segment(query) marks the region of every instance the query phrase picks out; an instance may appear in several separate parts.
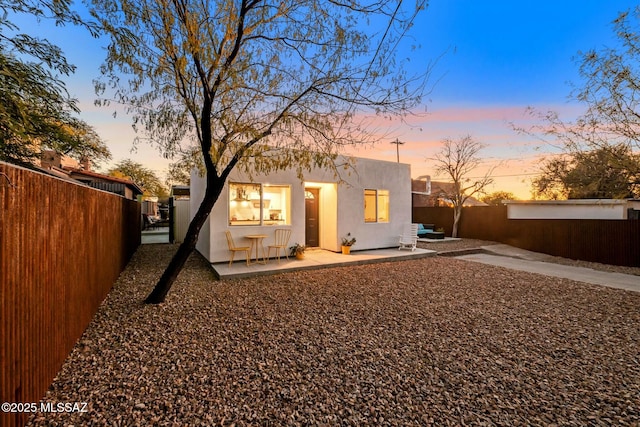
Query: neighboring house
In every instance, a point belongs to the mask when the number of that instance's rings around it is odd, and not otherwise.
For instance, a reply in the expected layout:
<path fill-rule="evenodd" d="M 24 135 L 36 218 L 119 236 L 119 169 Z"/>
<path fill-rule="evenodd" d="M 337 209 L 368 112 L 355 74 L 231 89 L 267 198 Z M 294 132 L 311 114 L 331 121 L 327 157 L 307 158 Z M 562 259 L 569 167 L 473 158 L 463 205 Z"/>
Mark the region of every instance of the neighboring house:
<path fill-rule="evenodd" d="M 78 168 L 65 168 L 71 178 L 83 183 L 91 187 L 120 195 L 128 199 L 136 200 L 138 196 L 143 194 L 143 190 L 136 184 L 130 180 L 118 178 Z"/>
<path fill-rule="evenodd" d="M 569 200 L 557 200 L 505 201 L 507 208 L 507 215 L 508 219 L 594 219 L 617 220 L 638 219 L 640 216 L 640 200 L 626 199 L 573 199 Z"/>
<path fill-rule="evenodd" d="M 45 172 L 61 178 L 67 179 L 82 183 L 91 187 L 120 195 L 128 199 L 136 200 L 138 196 L 143 194 L 142 189 L 131 180 L 122 179 L 94 172 L 90 170 L 90 161 L 86 159 L 80 162 L 61 154 L 51 150 L 47 150 L 42 153 L 40 169 Z"/>
<path fill-rule="evenodd" d="M 419 207 L 434 206 L 429 204 L 430 199 L 431 195 L 431 181 L 429 176 L 423 176 L 416 179 L 411 179 L 412 207 Z"/>
<path fill-rule="evenodd" d="M 159 208 L 158 197 L 152 196 L 145 198 L 141 203 L 141 210 L 142 214 L 145 214 L 154 217 L 160 218 L 160 212 Z"/>
<path fill-rule="evenodd" d="M 80 167 L 80 163 L 76 160 L 53 150 L 44 150 L 41 154 L 39 171 L 40 170 L 45 173 L 67 180 L 76 182 L 78 182 L 70 177 L 67 168 L 76 168 Z"/>
<path fill-rule="evenodd" d="M 298 243 L 313 247 L 339 252 L 342 238 L 349 233 L 357 239 L 353 251 L 398 246 L 398 239 L 404 224 L 411 222 L 411 188 L 410 165 L 393 162 L 355 158 L 353 171 L 343 171 L 342 182 L 329 170 L 315 169 L 306 173 L 304 183 L 299 180 L 294 169 L 276 172 L 268 175 L 254 175 L 253 179 L 237 171 L 233 171 L 199 236 L 197 250 L 210 262 L 227 262 L 230 256 L 225 235 L 226 230 L 230 231 L 237 245 L 249 245 L 244 236 L 252 234 L 264 234 L 268 236 L 264 241 L 265 246 L 273 242 L 275 229 L 288 228 L 292 230 L 289 246 Z M 203 197 L 206 180 L 194 172 L 191 177 L 191 213 L 196 211 Z"/>
<path fill-rule="evenodd" d="M 453 193 L 453 183 L 433 181 L 428 180 L 412 179 L 412 207 L 427 207 L 452 206 L 448 195 Z M 473 197 L 470 197 L 465 201 L 464 206 L 486 206 L 486 203 L 480 201 Z"/>
<path fill-rule="evenodd" d="M 185 199 L 185 200 L 190 198 L 190 186 L 186 185 L 172 185 L 171 188 L 170 193 L 170 197 L 172 197 L 176 200 Z"/>

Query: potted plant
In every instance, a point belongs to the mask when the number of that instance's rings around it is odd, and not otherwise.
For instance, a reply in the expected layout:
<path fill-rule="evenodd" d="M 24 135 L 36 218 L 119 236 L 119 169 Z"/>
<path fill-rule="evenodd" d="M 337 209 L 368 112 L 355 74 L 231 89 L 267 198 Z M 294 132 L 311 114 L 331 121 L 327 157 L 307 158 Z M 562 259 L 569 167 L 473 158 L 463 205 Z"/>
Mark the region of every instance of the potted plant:
<path fill-rule="evenodd" d="M 305 247 L 304 245 L 300 245 L 299 243 L 295 243 L 294 245 L 289 248 L 291 256 L 295 256 L 297 260 L 298 259 L 304 259 Z"/>
<path fill-rule="evenodd" d="M 356 238 L 352 237 L 350 233 L 349 233 L 344 237 L 342 239 L 342 253 L 347 255 L 350 254 L 350 250 L 352 245 L 356 243 Z"/>

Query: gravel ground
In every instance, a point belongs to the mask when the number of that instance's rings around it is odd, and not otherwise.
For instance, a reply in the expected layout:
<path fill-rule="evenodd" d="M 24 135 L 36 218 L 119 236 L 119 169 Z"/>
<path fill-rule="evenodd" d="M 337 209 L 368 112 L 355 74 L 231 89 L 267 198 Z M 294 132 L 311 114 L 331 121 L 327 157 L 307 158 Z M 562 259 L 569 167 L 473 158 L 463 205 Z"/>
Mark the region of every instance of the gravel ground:
<path fill-rule="evenodd" d="M 590 285 L 443 257 L 300 272 L 217 282 L 206 262 L 197 255 L 192 256 L 164 304 L 155 307 L 141 304 L 175 248 L 168 245 L 144 245 L 137 252 L 68 359 L 46 396 L 45 402 L 87 402 L 89 413 L 40 413 L 30 420 L 30 425 L 70 426 L 91 425 L 127 426 L 256 425 L 640 425 L 640 294 Z"/>

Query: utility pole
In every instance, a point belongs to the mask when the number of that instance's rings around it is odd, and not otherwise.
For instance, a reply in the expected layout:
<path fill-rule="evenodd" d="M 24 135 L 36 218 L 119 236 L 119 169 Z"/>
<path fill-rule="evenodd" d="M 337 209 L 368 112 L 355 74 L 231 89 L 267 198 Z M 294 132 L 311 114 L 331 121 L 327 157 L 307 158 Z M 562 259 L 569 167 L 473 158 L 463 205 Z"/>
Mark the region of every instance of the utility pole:
<path fill-rule="evenodd" d="M 400 142 L 397 137 L 396 140 L 391 142 L 391 143 L 396 145 L 397 153 L 397 161 L 399 164 L 399 146 L 405 143 L 406 142 Z"/>

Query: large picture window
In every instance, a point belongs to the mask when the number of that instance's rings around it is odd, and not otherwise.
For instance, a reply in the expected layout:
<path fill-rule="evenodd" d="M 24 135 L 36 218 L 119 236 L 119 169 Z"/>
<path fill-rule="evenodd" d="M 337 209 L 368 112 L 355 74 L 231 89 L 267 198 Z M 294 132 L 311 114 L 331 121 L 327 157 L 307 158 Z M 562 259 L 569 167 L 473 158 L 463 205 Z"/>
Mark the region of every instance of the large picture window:
<path fill-rule="evenodd" d="M 240 225 L 290 225 L 290 221 L 291 189 L 289 185 L 278 185 L 255 183 L 229 183 L 229 225 L 233 226 Z"/>
<path fill-rule="evenodd" d="M 365 222 L 389 222 L 389 191 L 387 190 L 365 189 L 364 194 L 364 216 Z"/>

